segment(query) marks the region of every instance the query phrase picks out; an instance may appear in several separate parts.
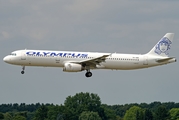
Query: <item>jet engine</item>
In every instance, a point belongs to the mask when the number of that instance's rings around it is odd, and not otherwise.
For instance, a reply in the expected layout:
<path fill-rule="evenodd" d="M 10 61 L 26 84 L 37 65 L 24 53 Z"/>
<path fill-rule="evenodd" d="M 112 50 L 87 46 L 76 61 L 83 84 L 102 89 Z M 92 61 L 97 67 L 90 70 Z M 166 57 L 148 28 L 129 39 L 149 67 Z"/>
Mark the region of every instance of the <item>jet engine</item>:
<path fill-rule="evenodd" d="M 69 63 L 65 63 L 63 69 L 64 72 L 79 72 L 83 70 L 84 70 L 84 66 L 83 68 L 81 64 Z"/>

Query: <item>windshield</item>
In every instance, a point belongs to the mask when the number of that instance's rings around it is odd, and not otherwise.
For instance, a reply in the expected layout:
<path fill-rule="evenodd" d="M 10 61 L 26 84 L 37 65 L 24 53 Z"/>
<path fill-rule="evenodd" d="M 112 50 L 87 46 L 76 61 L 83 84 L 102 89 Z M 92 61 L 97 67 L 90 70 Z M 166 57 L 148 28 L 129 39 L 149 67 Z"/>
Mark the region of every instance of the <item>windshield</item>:
<path fill-rule="evenodd" d="M 9 55 L 16 56 L 16 53 L 12 53 Z"/>

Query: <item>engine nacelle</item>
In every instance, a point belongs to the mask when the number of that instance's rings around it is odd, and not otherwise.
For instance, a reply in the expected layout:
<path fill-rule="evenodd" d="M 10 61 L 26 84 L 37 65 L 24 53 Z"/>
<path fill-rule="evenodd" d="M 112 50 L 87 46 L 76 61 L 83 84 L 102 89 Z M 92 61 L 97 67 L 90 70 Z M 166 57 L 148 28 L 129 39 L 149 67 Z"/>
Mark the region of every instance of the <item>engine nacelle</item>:
<path fill-rule="evenodd" d="M 63 71 L 66 72 L 79 72 L 85 69 L 81 66 L 83 65 L 72 63 L 65 63 L 64 66 Z"/>

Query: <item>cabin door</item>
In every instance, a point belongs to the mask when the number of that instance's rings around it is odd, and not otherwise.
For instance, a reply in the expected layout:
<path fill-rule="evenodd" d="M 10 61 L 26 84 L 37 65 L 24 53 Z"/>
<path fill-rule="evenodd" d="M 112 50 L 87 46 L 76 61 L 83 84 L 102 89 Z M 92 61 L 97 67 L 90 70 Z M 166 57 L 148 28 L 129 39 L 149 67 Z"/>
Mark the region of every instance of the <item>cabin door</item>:
<path fill-rule="evenodd" d="M 60 63 L 60 57 L 58 55 L 56 58 L 56 63 Z"/>
<path fill-rule="evenodd" d="M 148 65 L 148 56 L 144 56 L 143 59 L 143 65 Z"/>

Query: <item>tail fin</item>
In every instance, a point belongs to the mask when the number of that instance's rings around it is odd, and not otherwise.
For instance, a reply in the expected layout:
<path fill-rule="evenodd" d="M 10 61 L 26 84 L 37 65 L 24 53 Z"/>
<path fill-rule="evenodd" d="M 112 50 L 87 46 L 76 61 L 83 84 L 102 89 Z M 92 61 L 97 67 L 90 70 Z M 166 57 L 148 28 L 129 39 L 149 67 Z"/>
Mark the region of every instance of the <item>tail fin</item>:
<path fill-rule="evenodd" d="M 174 33 L 166 33 L 164 37 L 146 54 L 155 55 L 157 55 L 161 56 L 166 57 L 169 55 L 169 50 L 170 52 L 172 42 L 174 35 Z"/>

